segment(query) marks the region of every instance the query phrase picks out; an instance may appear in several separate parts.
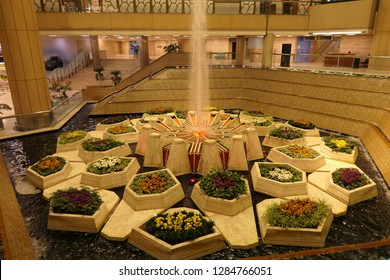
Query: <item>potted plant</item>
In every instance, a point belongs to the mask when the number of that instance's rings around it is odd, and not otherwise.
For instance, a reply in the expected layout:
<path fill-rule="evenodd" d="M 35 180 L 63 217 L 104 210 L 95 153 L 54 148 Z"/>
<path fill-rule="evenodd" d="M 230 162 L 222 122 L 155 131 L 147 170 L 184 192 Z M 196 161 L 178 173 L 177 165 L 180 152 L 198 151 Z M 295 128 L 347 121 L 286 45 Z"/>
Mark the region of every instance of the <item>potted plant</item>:
<path fill-rule="evenodd" d="M 63 101 L 68 99 L 70 97 L 67 95 L 67 91 L 70 90 L 71 90 L 70 83 L 71 85 L 71 81 L 69 81 L 65 84 L 61 84 L 61 83 L 54 84 L 49 88 L 51 100 L 52 100 L 52 107 L 54 107 L 61 103 Z"/>
<path fill-rule="evenodd" d="M 109 73 L 112 75 L 111 79 L 113 83 L 114 87 L 115 86 L 120 82 L 122 78 L 121 77 L 121 71 L 119 70 L 113 70 Z"/>
<path fill-rule="evenodd" d="M 125 124 L 126 125 L 119 125 L 112 127 L 107 128 L 103 133 L 103 137 L 104 139 L 109 138 L 113 138 L 119 141 L 126 143 L 132 143 L 137 142 L 139 137 L 139 133 L 137 129 L 134 126 Z"/>
<path fill-rule="evenodd" d="M 247 208 L 252 206 L 251 197 L 247 180 L 242 178 L 238 173 L 227 170 L 212 170 L 202 177 L 199 182 L 196 183 L 191 194 L 191 198 L 201 211 L 209 211 L 230 216 L 234 216 Z"/>
<path fill-rule="evenodd" d="M 300 246 L 323 247 L 333 219 L 333 215 L 329 206 L 323 201 L 318 201 L 308 198 L 284 199 L 276 198 L 274 199 L 267 199 L 257 204 L 257 212 L 259 219 L 259 223 L 262 241 L 265 244 L 269 244 L 295 246 Z"/>
<path fill-rule="evenodd" d="M 100 230 L 109 215 L 109 211 L 99 192 L 98 191 L 82 185 L 80 186 L 70 187 L 66 189 L 59 189 L 54 192 L 50 200 L 50 208 L 47 228 L 51 230 L 58 230 L 96 233 Z"/>
<path fill-rule="evenodd" d="M 140 166 L 136 158 L 128 157 L 107 156 L 99 159 L 95 161 L 88 163 L 84 171 L 81 175 L 81 183 L 102 189 L 109 189 L 124 186 L 126 185 L 131 177 L 137 173 L 140 168 Z"/>
<path fill-rule="evenodd" d="M 157 259 L 171 260 L 184 259 L 195 259 L 218 251 L 227 248 L 222 235 L 211 220 L 205 217 L 198 211 L 194 209 L 184 208 L 172 208 L 165 212 L 152 217 L 139 227 L 133 228 L 129 236 L 129 242 Z"/>
<path fill-rule="evenodd" d="M 291 144 L 299 144 L 303 145 L 307 143 L 306 142 L 304 138 L 305 134 L 302 130 L 300 130 L 293 128 L 285 126 L 280 126 L 269 131 L 269 132 L 265 137 L 262 144 L 265 146 L 274 147 L 283 146 Z"/>
<path fill-rule="evenodd" d="M 326 136 L 322 138 L 320 145 L 320 151 L 332 159 L 338 160 L 350 163 L 355 163 L 358 155 L 357 143 L 346 138 L 341 136 Z"/>
<path fill-rule="evenodd" d="M 45 189 L 66 180 L 68 175 L 71 171 L 71 167 L 68 161 L 62 157 L 56 156 L 47 156 L 37 162 L 31 166 L 27 168 L 26 173 L 26 179 L 34 185 L 41 189 Z"/>
<path fill-rule="evenodd" d="M 298 120 L 288 120 L 285 125 L 293 127 L 299 129 L 303 130 L 305 132 L 305 136 L 318 137 L 320 136 L 318 129 L 316 128 L 314 124 L 307 120 L 304 120 L 300 119 Z"/>
<path fill-rule="evenodd" d="M 182 48 L 181 44 L 177 43 L 171 43 L 163 47 L 164 52 L 167 53 L 178 53 L 182 52 Z"/>
<path fill-rule="evenodd" d="M 299 195 L 303 195 L 307 194 L 307 181 L 305 172 L 289 164 L 262 162 L 256 162 L 253 166 L 251 172 L 254 190 L 275 197 L 282 197 Z"/>
<path fill-rule="evenodd" d="M 330 173 L 329 180 L 329 184 L 327 188 L 326 187 L 326 192 L 330 194 L 348 205 L 353 205 L 360 202 L 370 199 L 377 196 L 377 188 L 375 183 L 363 172 L 356 168 L 349 167 L 345 168 L 339 168 Z"/>
<path fill-rule="evenodd" d="M 96 125 L 96 130 L 99 131 L 103 131 L 107 129 L 107 128 L 114 127 L 120 125 L 131 125 L 129 118 L 125 115 L 116 115 L 118 116 L 114 116 L 108 117 L 104 119 Z"/>
<path fill-rule="evenodd" d="M 128 183 L 125 188 L 123 199 L 125 201 L 135 210 L 158 209 L 166 209 L 174 205 L 185 197 L 181 184 L 169 169 L 158 170 L 134 175 Z"/>
<path fill-rule="evenodd" d="M 104 76 L 102 72 L 105 70 L 103 67 L 96 67 L 95 69 L 94 67 L 94 72 L 96 72 L 95 77 L 97 81 L 101 81 L 104 80 Z"/>
<path fill-rule="evenodd" d="M 78 150 L 81 144 L 85 139 L 89 138 L 89 136 L 88 132 L 81 130 L 75 130 L 77 131 L 72 131 L 63 133 L 58 136 L 57 140 L 57 144 L 56 149 L 57 153 L 59 152 L 63 152 L 73 150 Z"/>
<path fill-rule="evenodd" d="M 81 145 L 79 149 L 78 154 L 85 162 L 90 162 L 96 160 L 105 156 L 126 156 L 131 154 L 132 152 L 129 145 L 111 138 L 106 139 L 94 138 L 89 138 L 91 139 L 84 140 Z"/>
<path fill-rule="evenodd" d="M 321 154 L 312 148 L 304 145 L 293 144 L 280 147 L 275 147 L 271 149 L 267 157 L 270 161 L 274 162 L 283 163 L 288 163 L 306 172 L 313 172 L 322 166 L 326 165 L 325 155 Z"/>

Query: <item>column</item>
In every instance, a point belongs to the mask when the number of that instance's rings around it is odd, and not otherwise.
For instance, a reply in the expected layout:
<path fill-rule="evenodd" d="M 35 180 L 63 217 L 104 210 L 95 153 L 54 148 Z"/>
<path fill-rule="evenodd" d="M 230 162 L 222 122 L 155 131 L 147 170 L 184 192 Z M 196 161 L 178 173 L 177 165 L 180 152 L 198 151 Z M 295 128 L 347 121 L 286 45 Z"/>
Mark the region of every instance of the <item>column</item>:
<path fill-rule="evenodd" d="M 275 37 L 274 33 L 269 33 L 264 37 L 263 50 L 263 57 L 262 66 L 265 67 L 271 67 L 272 65 L 272 57 L 273 49 L 274 37 Z"/>
<path fill-rule="evenodd" d="M 263 49 L 263 38 L 259 37 L 250 37 L 248 40 L 248 47 L 250 54 L 250 62 L 260 62 L 262 57 L 261 58 L 261 53 Z"/>
<path fill-rule="evenodd" d="M 92 55 L 93 65 L 94 69 L 99 68 L 101 67 L 100 54 L 99 44 L 98 40 L 98 36 L 90 36 L 91 49 Z"/>
<path fill-rule="evenodd" d="M 149 52 L 148 37 L 146 36 L 141 36 L 140 41 L 140 63 L 141 69 L 149 64 Z"/>
<path fill-rule="evenodd" d="M 245 65 L 246 47 L 246 40 L 245 36 L 237 36 L 236 41 L 237 42 L 236 49 L 236 64 L 237 66 L 241 66 Z"/>
<path fill-rule="evenodd" d="M 390 19 L 390 1 L 379 1 L 375 30 L 372 43 L 370 56 L 390 56 L 390 24 L 389 26 Z M 390 59 L 378 58 L 370 58 L 369 61 L 368 68 L 372 69 L 381 70 L 390 70 Z"/>
<path fill-rule="evenodd" d="M 23 114 L 50 110 L 51 106 L 46 73 L 38 29 L 36 15 L 33 1 L 13 0 L 1 0 L 0 5 L 0 41 L 1 41 L 11 94 L 15 114 Z M 25 119 L 18 118 L 18 125 L 27 128 L 34 128 L 37 126 L 45 126 L 51 122 L 51 113 L 40 115 L 39 119 L 30 117 Z"/>

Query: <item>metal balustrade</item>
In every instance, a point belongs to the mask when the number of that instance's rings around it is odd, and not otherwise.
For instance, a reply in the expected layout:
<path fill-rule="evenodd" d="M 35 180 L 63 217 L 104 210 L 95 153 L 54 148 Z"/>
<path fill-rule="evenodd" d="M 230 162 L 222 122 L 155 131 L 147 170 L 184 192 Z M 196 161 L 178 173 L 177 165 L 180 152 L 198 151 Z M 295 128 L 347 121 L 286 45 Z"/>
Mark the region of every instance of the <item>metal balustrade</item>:
<path fill-rule="evenodd" d="M 37 12 L 78 12 L 93 13 L 97 12 L 108 13 L 146 13 L 171 14 L 182 13 L 187 14 L 192 12 L 194 0 L 34 0 L 35 7 Z M 322 4 L 322 0 L 308 0 L 304 1 L 296 0 L 269 0 L 254 0 L 250 1 L 232 0 L 207 0 L 205 8 L 208 14 L 238 14 L 242 15 L 265 14 L 283 14 L 306 15 L 308 14 L 309 7 L 313 5 Z"/>

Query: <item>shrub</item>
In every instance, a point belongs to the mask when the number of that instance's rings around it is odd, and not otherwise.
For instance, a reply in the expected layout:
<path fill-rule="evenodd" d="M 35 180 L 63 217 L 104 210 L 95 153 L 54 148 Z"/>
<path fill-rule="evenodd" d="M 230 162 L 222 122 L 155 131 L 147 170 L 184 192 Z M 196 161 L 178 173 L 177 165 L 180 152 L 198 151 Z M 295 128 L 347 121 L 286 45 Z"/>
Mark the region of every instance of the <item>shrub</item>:
<path fill-rule="evenodd" d="M 176 182 L 167 171 L 158 171 L 150 173 L 136 175 L 129 187 L 136 193 L 141 195 L 146 194 L 150 194 L 161 193 L 168 189 L 176 184 Z"/>
<path fill-rule="evenodd" d="M 87 151 L 106 151 L 125 144 L 125 143 L 115 140 L 111 138 L 107 139 L 93 138 L 86 140 L 82 143 L 82 148 Z"/>

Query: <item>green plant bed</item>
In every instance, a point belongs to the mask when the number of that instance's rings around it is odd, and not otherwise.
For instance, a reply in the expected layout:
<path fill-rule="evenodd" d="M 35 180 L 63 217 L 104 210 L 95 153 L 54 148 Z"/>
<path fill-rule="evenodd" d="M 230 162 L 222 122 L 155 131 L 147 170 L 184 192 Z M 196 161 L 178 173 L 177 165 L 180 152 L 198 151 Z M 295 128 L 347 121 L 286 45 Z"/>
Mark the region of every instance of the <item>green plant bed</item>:
<path fill-rule="evenodd" d="M 319 131 L 315 126 L 314 124 L 309 121 L 305 120 L 288 120 L 285 124 L 285 126 L 294 128 L 300 130 L 304 131 L 306 137 L 307 136 L 314 137 L 318 137 L 320 136 L 320 132 Z"/>
<path fill-rule="evenodd" d="M 332 159 L 346 162 L 351 163 L 355 163 L 358 156 L 358 152 L 357 143 L 354 141 L 349 140 L 343 137 L 325 136 L 327 137 L 322 137 L 322 140 L 320 144 L 320 151 Z"/>
<path fill-rule="evenodd" d="M 89 133 L 85 131 L 81 130 L 75 130 L 77 131 L 73 131 L 60 134 L 60 135 L 57 140 L 57 144 L 56 149 L 57 152 L 64 152 L 74 150 L 78 150 L 84 140 L 86 140 L 90 138 Z"/>
<path fill-rule="evenodd" d="M 303 198 L 291 199 L 290 200 L 275 198 L 277 199 L 267 199 L 257 204 L 256 208 L 259 219 L 259 223 L 262 240 L 264 244 L 319 247 L 324 246 L 333 218 L 332 212 L 329 206 L 323 201 L 318 201 L 301 197 Z"/>
<path fill-rule="evenodd" d="M 306 144 L 305 137 L 304 139 L 305 134 L 303 131 L 298 129 L 285 126 L 280 126 L 270 130 L 263 140 L 262 145 L 272 147 L 276 147 L 294 144 L 299 144 L 303 145 Z"/>
<path fill-rule="evenodd" d="M 130 121 L 128 117 L 124 115 L 119 115 L 117 116 L 109 117 L 105 119 L 96 125 L 96 130 L 99 131 L 103 131 L 107 129 L 108 128 L 117 126 L 122 125 L 130 125 Z"/>
<path fill-rule="evenodd" d="M 124 157 L 130 155 L 132 152 L 129 145 L 111 138 L 105 139 L 95 138 L 91 138 L 84 141 L 79 149 L 78 154 L 85 162 L 90 162 L 106 156 L 115 156 Z"/>
<path fill-rule="evenodd" d="M 117 126 L 111 127 L 106 129 L 103 134 L 103 139 L 113 138 L 114 139 L 121 142 L 126 143 L 134 143 L 138 141 L 139 137 L 139 132 L 134 126 L 130 125 L 119 125 Z"/>

